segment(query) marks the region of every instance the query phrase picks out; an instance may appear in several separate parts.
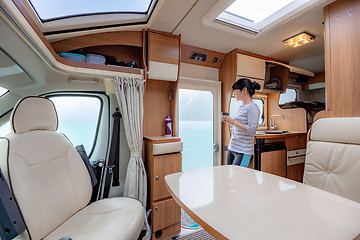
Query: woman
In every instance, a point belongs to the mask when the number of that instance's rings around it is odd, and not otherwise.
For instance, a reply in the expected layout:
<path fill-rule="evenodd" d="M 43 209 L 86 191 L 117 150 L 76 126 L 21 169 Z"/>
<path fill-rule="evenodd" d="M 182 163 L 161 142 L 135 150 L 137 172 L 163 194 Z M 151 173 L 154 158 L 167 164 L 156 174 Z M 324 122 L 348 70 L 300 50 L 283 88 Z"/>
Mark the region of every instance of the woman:
<path fill-rule="evenodd" d="M 260 89 L 260 85 L 254 81 L 253 83 L 248 79 L 242 78 L 233 84 L 232 88 L 234 92 L 237 101 L 242 101 L 243 105 L 240 106 L 234 118 L 224 115 L 222 117 L 222 121 L 230 124 L 234 127 L 232 127 L 231 139 L 228 147 L 226 161 L 226 165 L 237 165 L 245 167 L 248 167 L 252 156 L 254 153 L 254 139 L 260 115 L 260 111 L 258 106 L 252 101 L 252 96 L 254 95 L 255 91 Z"/>

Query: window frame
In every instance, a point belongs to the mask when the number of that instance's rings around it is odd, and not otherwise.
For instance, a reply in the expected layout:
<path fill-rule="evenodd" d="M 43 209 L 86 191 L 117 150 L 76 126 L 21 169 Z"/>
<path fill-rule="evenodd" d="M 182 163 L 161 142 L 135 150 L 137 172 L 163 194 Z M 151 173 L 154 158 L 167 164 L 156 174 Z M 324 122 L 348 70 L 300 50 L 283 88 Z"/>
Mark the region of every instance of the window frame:
<path fill-rule="evenodd" d="M 67 93 L 61 92 L 63 93 L 54 93 L 44 94 L 43 96 L 48 99 L 51 100 L 52 97 L 94 97 L 100 100 L 100 108 L 97 121 L 97 124 L 94 137 L 92 146 L 90 152 L 91 153 L 87 153 L 89 158 L 90 159 L 94 151 L 95 147 L 98 137 L 100 125 L 102 118 L 103 111 L 104 105 L 103 99 L 101 97 L 94 94 L 88 93 Z M 102 93 L 95 93 L 98 94 L 104 94 Z"/>
<path fill-rule="evenodd" d="M 218 23 L 227 25 L 231 27 L 237 28 L 249 34 L 254 35 L 258 35 L 270 28 L 284 21 L 294 15 L 306 9 L 312 5 L 317 3 L 319 0 L 314 1 L 308 0 L 296 0 L 290 3 L 269 16 L 257 23 L 252 22 L 243 17 L 225 10 L 232 4 L 236 1 L 234 0 L 224 9 L 216 15 L 213 19 L 213 21 Z"/>
<path fill-rule="evenodd" d="M 279 106 L 285 104 L 289 102 L 287 102 L 280 104 L 280 102 L 281 94 L 285 94 L 288 88 L 289 89 L 295 90 L 296 94 L 295 100 L 292 101 L 298 101 L 299 91 L 297 87 L 289 86 L 284 90 L 286 91 L 282 93 L 281 92 L 279 96 L 279 100 L 278 104 Z"/>
<path fill-rule="evenodd" d="M 29 4 L 36 15 L 41 22 L 44 23 L 55 21 L 59 20 L 68 19 L 79 17 L 93 16 L 100 15 L 124 14 L 139 15 L 139 16 L 146 15 L 149 17 L 154 9 L 158 0 L 150 0 L 150 4 L 145 12 L 127 11 L 122 11 L 106 12 L 102 12 L 82 13 L 69 15 L 65 15 L 57 17 L 47 18 L 45 19 L 41 18 L 41 17 L 31 0 L 28 0 L 28 4 Z"/>

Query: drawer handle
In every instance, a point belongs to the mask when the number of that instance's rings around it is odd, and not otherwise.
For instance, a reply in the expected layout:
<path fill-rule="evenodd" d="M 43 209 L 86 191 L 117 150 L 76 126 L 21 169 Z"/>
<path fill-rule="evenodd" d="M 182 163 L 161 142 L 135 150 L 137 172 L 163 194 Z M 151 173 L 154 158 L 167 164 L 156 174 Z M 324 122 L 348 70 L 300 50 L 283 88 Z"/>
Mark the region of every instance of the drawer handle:
<path fill-rule="evenodd" d="M 155 210 L 159 210 L 159 206 L 157 206 L 156 205 Z"/>
<path fill-rule="evenodd" d="M 296 136 L 295 138 L 298 139 L 300 137 Z"/>
<path fill-rule="evenodd" d="M 158 180 L 159 178 L 159 176 L 156 176 L 155 179 Z"/>

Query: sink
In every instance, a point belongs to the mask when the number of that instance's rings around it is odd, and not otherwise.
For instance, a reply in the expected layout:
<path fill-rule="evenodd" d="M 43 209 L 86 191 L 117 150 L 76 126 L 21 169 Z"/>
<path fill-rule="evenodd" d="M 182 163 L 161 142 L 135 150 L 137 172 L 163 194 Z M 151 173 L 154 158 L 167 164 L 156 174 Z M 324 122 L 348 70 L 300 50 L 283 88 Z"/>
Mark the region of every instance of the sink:
<path fill-rule="evenodd" d="M 267 130 L 266 129 L 265 134 L 281 134 L 286 133 L 289 131 L 285 130 Z"/>

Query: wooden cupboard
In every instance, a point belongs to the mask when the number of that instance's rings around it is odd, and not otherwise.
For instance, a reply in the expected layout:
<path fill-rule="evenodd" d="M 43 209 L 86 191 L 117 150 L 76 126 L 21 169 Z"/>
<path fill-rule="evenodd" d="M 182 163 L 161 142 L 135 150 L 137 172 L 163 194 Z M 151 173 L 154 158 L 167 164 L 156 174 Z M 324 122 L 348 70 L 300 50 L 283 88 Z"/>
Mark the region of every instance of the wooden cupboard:
<path fill-rule="evenodd" d="M 299 134 L 294 136 L 285 137 L 285 143 L 287 147 L 287 151 L 291 151 L 295 150 L 306 149 L 306 135 L 304 132 L 303 134 Z M 305 163 L 301 163 L 293 165 L 288 165 L 287 168 L 287 178 L 300 182 L 304 181 L 303 180 L 304 169 Z"/>
<path fill-rule="evenodd" d="M 278 151 L 263 152 L 261 158 L 261 171 L 273 174 L 278 176 L 285 177 L 286 177 L 286 150 L 276 150 Z"/>
<path fill-rule="evenodd" d="M 145 156 L 146 168 L 148 176 L 148 195 L 149 193 L 148 201 L 149 201 L 148 205 L 151 210 L 152 239 L 163 239 L 177 234 L 181 229 L 181 209 L 179 206 L 171 196 L 165 186 L 165 176 L 172 173 L 181 172 L 182 168 L 182 154 L 178 151 L 171 153 L 156 155 L 153 150 L 154 148 L 153 144 L 170 143 L 179 143 L 181 138 L 171 137 L 145 137 Z"/>
<path fill-rule="evenodd" d="M 173 35 L 169 33 L 161 32 L 153 30 L 148 30 L 147 41 L 148 50 L 147 61 L 149 74 L 146 82 L 144 98 L 144 136 L 164 136 L 164 130 L 165 118 L 170 115 L 172 120 L 172 136 L 177 136 L 176 115 L 176 106 L 178 86 L 178 79 L 180 67 L 180 35 Z"/>

